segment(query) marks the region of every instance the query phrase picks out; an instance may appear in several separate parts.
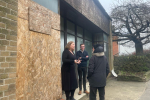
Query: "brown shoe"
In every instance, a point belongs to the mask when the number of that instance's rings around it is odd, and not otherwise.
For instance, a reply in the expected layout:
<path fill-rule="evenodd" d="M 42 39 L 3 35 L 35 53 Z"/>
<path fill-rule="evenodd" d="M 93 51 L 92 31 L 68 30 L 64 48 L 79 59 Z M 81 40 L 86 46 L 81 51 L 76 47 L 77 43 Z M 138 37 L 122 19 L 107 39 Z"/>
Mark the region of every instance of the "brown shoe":
<path fill-rule="evenodd" d="M 79 91 L 78 95 L 81 95 L 82 93 L 82 91 Z"/>
<path fill-rule="evenodd" d="M 90 93 L 86 90 L 86 91 L 83 92 L 87 94 L 88 94 Z"/>

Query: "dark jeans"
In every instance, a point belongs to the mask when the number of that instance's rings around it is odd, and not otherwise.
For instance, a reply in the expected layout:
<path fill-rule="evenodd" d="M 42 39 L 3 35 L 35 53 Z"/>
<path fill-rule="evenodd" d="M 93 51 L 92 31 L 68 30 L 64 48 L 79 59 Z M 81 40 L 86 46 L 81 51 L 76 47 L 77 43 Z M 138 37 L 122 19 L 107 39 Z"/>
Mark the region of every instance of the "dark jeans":
<path fill-rule="evenodd" d="M 87 67 L 78 67 L 78 71 L 79 79 L 79 88 L 81 92 L 82 88 L 82 79 L 83 79 L 83 83 L 84 91 L 86 91 L 86 79 L 87 71 Z M 83 75 L 83 78 L 82 77 Z"/>
<path fill-rule="evenodd" d="M 96 100 L 97 89 L 99 92 L 99 100 L 105 100 L 105 87 L 90 87 L 90 100 Z"/>

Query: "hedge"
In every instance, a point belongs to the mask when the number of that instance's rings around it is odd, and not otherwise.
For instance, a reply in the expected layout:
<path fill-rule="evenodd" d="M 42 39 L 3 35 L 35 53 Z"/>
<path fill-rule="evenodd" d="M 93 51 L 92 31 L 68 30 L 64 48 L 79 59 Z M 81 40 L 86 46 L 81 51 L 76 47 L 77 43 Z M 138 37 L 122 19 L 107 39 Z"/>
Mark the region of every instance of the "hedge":
<path fill-rule="evenodd" d="M 150 54 L 146 54 L 144 55 L 139 56 L 133 55 L 122 56 L 116 57 L 115 55 L 114 60 L 114 66 L 117 66 L 114 68 L 118 68 L 114 70 L 116 70 L 130 72 L 136 72 L 149 71 L 150 69 Z"/>

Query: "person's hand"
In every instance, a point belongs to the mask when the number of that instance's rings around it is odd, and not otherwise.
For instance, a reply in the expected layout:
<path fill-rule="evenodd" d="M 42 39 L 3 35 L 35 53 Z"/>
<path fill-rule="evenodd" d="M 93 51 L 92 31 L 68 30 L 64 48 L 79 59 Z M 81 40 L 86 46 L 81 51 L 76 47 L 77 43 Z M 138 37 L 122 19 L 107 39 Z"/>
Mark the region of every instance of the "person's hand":
<path fill-rule="evenodd" d="M 81 62 L 81 60 L 79 60 L 78 59 L 77 64 L 80 64 Z"/>
<path fill-rule="evenodd" d="M 86 56 L 87 59 L 89 56 Z"/>
<path fill-rule="evenodd" d="M 82 59 L 82 56 L 81 58 L 80 56 L 78 60 Z"/>
<path fill-rule="evenodd" d="M 81 60 L 74 60 L 74 63 L 79 64 L 81 63 Z"/>
<path fill-rule="evenodd" d="M 74 64 L 75 62 L 77 65 L 78 61 L 79 60 L 74 60 Z"/>

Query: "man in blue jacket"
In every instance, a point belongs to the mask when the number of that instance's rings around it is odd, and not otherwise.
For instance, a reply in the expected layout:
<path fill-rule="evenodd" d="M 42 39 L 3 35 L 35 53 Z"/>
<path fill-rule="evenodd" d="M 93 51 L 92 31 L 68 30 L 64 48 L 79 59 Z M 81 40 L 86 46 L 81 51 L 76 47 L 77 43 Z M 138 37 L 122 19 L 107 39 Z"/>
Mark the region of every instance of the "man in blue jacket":
<path fill-rule="evenodd" d="M 82 63 L 78 64 L 78 68 L 79 80 L 79 93 L 77 94 L 81 95 L 82 93 L 82 75 L 83 77 L 83 81 L 84 93 L 90 94 L 89 93 L 86 89 L 86 83 L 87 69 L 87 62 L 89 59 L 89 57 L 87 51 L 85 51 L 85 45 L 84 44 L 80 44 L 80 49 L 81 50 L 77 51 L 76 55 L 77 59 L 81 60 L 81 62 Z"/>

